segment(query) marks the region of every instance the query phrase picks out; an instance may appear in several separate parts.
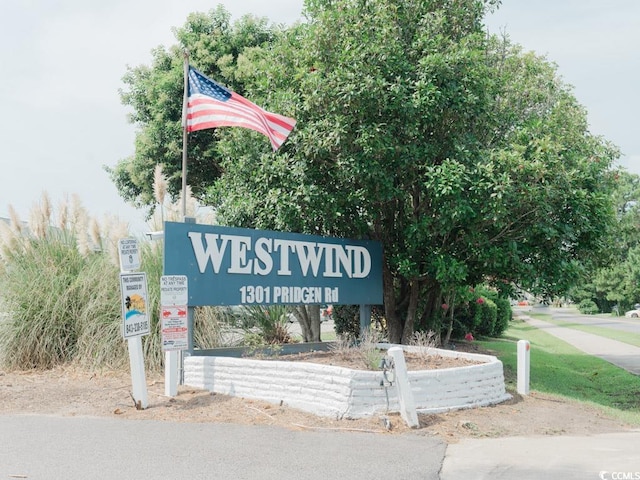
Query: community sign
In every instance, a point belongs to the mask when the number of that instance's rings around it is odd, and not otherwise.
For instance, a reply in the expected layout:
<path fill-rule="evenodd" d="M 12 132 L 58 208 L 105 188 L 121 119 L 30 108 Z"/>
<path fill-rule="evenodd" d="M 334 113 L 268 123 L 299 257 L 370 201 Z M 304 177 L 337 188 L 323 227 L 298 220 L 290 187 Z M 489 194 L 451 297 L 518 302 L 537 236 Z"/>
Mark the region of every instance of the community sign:
<path fill-rule="evenodd" d="M 122 301 L 122 313 L 123 317 L 122 332 L 124 338 L 146 335 L 150 334 L 150 325 L 148 313 L 147 278 L 144 272 L 136 273 L 121 273 L 120 278 Z"/>
<path fill-rule="evenodd" d="M 216 305 L 289 304 L 332 304 L 373 305 L 382 304 L 382 247 L 379 242 L 350 240 L 328 237 L 187 223 L 165 222 L 164 275 L 185 275 L 188 279 L 189 306 Z"/>

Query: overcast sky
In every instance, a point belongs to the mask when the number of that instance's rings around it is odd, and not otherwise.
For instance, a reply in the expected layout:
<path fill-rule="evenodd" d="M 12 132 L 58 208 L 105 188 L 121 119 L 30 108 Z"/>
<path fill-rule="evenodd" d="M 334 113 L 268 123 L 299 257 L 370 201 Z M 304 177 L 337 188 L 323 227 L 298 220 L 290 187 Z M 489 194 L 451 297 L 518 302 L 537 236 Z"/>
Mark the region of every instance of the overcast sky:
<path fill-rule="evenodd" d="M 302 0 L 237 0 L 230 1 L 177 0 L 15 0 L 0 2 L 0 103 L 3 107 L 0 122 L 0 217 L 6 217 L 10 203 L 25 221 L 32 206 L 46 190 L 55 206 L 67 194 L 78 194 L 84 205 L 95 218 L 111 213 L 129 222 L 135 235 L 146 230 L 142 213 L 124 204 L 102 166 L 111 166 L 133 153 L 135 128 L 127 122 L 127 109 L 121 105 L 118 90 L 127 65 L 149 64 L 153 47 L 175 43 L 170 28 L 183 25 L 189 12 L 209 10 L 221 2 L 236 19 L 246 13 L 269 17 L 274 21 L 290 24 L 301 17 Z M 640 138 L 637 121 L 640 99 L 637 86 L 640 75 L 640 28 L 640 1 L 631 0 L 504 0 L 500 10 L 486 20 L 489 28 L 494 34 L 506 29 L 512 40 L 547 57 L 559 65 L 559 72 L 566 82 L 574 86 L 576 98 L 587 108 L 592 132 L 610 140 L 623 150 L 622 164 L 635 173 L 640 173 Z"/>

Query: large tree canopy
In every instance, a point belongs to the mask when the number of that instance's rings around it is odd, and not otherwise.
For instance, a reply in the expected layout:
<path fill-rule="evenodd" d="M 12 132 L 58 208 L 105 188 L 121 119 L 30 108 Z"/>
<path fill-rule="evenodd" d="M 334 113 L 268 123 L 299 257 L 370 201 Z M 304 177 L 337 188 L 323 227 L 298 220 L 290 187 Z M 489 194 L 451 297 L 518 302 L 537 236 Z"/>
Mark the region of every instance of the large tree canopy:
<path fill-rule="evenodd" d="M 307 0 L 308 22 L 280 31 L 261 43 L 246 44 L 225 72 L 216 67 L 220 61 L 198 66 L 206 73 L 234 81 L 267 109 L 296 118 L 298 123 L 288 142 L 274 154 L 265 140 L 241 128 L 199 132 L 210 139 L 198 158 L 215 173 L 207 179 L 189 175 L 189 183 L 216 179 L 201 199 L 217 208 L 218 215 L 226 224 L 378 240 L 384 244 L 384 306 L 390 342 L 408 341 L 415 327 L 440 329 L 436 305 L 457 287 L 487 281 L 501 286 L 511 283 L 545 294 L 562 293 L 573 283 L 582 261 L 593 259 L 613 218 L 610 166 L 618 151 L 589 132 L 585 112 L 549 62 L 502 39 L 487 36 L 481 20 L 495 2 L 476 0 L 393 1 L 389 0 Z M 155 80 L 130 78 L 132 92 L 162 87 Z M 142 121 L 144 137 L 161 123 L 151 118 Z M 173 52 L 173 75 L 178 75 L 179 52 Z M 159 106 L 160 117 L 171 109 Z M 182 37 L 183 46 L 191 48 L 187 37 Z M 179 92 L 172 109 L 180 107 Z M 194 150 L 200 138 L 191 140 Z M 159 141 L 155 148 L 167 148 Z"/>

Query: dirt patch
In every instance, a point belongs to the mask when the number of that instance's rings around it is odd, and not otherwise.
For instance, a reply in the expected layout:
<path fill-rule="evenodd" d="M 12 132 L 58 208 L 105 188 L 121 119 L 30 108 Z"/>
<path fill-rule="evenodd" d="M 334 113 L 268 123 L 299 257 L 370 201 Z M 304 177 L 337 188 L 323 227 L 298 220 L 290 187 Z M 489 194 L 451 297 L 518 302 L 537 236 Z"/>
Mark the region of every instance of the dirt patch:
<path fill-rule="evenodd" d="M 326 365 L 337 366 L 358 370 L 379 369 L 379 360 L 387 353 L 369 354 L 365 351 L 356 351 L 317 351 L 293 354 L 284 356 L 264 356 L 259 358 L 262 360 L 280 360 L 315 363 Z M 477 361 L 465 358 L 460 358 L 444 356 L 436 354 L 426 354 L 408 353 L 406 351 L 404 355 L 406 364 L 408 370 L 430 370 L 459 367 L 474 365 L 481 363 Z"/>
<path fill-rule="evenodd" d="M 420 429 L 409 429 L 399 415 L 393 414 L 355 420 L 338 420 L 320 417 L 286 406 L 216 394 L 183 386 L 179 386 L 177 398 L 169 398 L 164 395 L 164 379 L 160 374 L 147 375 L 149 407 L 144 410 L 136 410 L 131 394 L 131 378 L 128 372 L 90 372 L 68 368 L 47 371 L 13 372 L 0 372 L 0 414 L 46 414 L 66 416 L 100 416 L 126 419 L 208 423 L 215 422 L 251 425 L 270 425 L 302 430 L 321 429 L 377 432 L 387 434 L 407 434 L 436 435 L 451 443 L 466 437 L 497 437 L 523 435 L 595 434 L 625 430 L 631 427 L 606 415 L 600 410 L 580 403 L 535 392 L 525 398 L 515 394 L 512 400 L 493 406 L 432 415 L 420 415 Z M 304 358 L 302 354 L 298 360 L 338 364 L 325 353 L 315 358 Z M 440 369 L 453 360 L 441 357 Z M 427 362 L 431 368 L 437 368 L 438 360 L 432 359 Z"/>

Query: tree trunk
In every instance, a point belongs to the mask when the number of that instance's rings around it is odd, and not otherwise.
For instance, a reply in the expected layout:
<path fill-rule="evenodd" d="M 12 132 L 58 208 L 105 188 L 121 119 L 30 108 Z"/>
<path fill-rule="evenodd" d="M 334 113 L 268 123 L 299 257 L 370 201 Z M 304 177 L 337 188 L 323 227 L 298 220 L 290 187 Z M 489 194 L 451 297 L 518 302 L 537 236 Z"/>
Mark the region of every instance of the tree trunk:
<path fill-rule="evenodd" d="M 310 342 L 321 342 L 321 333 L 320 310 L 320 305 L 310 305 L 306 307 L 310 320 Z"/>
<path fill-rule="evenodd" d="M 398 315 L 396 309 L 395 287 L 393 277 L 385 262 L 383 265 L 383 292 L 385 311 L 389 341 L 391 343 L 401 343 L 403 330 L 402 320 Z"/>
<path fill-rule="evenodd" d="M 409 344 L 413 336 L 415 320 L 419 296 L 420 288 L 419 281 L 415 279 L 411 282 L 409 304 L 407 311 L 407 314 L 403 329 L 402 337 L 401 340 L 403 344 Z"/>
<path fill-rule="evenodd" d="M 449 305 L 449 309 L 448 313 L 450 318 L 448 323 L 446 335 L 444 340 L 442 344 L 445 346 L 449 344 L 453 328 L 454 318 L 454 310 L 456 294 L 454 293 L 452 298 L 448 304 Z"/>
<path fill-rule="evenodd" d="M 294 315 L 300 324 L 303 340 L 304 343 L 313 342 L 321 342 L 320 313 L 320 305 L 301 305 L 294 307 Z"/>

